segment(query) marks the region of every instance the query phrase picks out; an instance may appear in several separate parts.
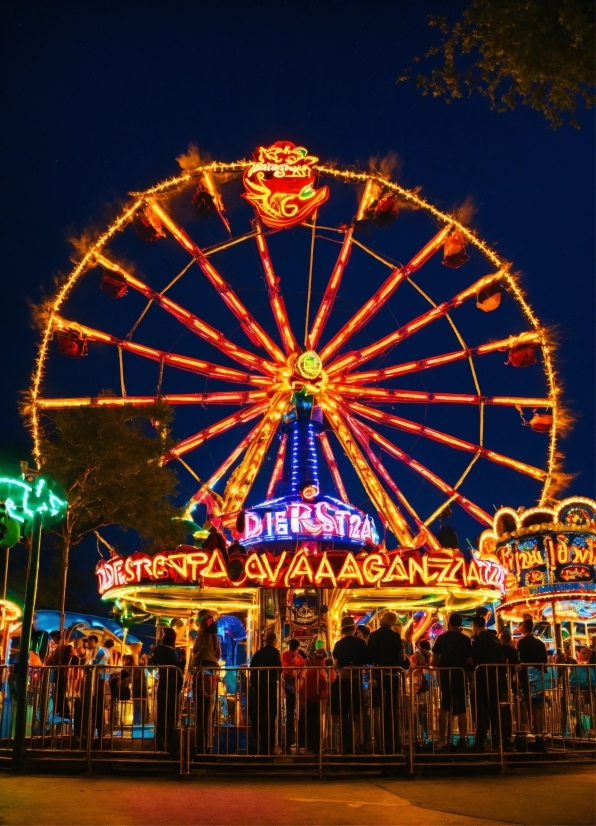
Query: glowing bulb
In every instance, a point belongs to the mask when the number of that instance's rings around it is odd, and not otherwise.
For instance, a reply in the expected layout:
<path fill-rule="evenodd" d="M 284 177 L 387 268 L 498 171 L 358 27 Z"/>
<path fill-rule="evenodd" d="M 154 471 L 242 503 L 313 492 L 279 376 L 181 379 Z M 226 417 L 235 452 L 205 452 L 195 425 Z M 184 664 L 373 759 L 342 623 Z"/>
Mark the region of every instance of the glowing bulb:
<path fill-rule="evenodd" d="M 321 373 L 322 367 L 322 363 L 320 358 L 316 352 L 310 350 L 301 354 L 297 362 L 297 368 L 300 375 L 306 379 L 317 379 Z"/>

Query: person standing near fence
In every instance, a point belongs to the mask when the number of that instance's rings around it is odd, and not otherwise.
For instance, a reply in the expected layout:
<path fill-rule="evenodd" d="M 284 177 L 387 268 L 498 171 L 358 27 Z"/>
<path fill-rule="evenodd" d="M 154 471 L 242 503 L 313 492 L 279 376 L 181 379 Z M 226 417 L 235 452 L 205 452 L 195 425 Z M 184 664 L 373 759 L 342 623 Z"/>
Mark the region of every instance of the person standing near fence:
<path fill-rule="evenodd" d="M 440 670 L 440 686 L 441 696 L 439 716 L 439 739 L 436 744 L 436 748 L 443 748 L 448 745 L 447 736 L 448 725 L 451 715 L 457 716 L 459 733 L 458 748 L 467 748 L 466 690 L 465 673 L 471 663 L 472 651 L 471 641 L 462 631 L 462 616 L 456 612 L 449 618 L 449 629 L 437 638 L 433 650 L 432 666 L 447 670 Z"/>
<path fill-rule="evenodd" d="M 380 620 L 380 627 L 370 634 L 368 646 L 367 659 L 372 665 L 379 667 L 372 670 L 372 678 L 376 685 L 373 689 L 373 708 L 380 708 L 383 738 L 381 744 L 381 751 L 386 754 L 395 754 L 400 748 L 400 692 L 401 674 L 399 669 L 408 669 L 409 661 L 405 655 L 404 644 L 398 629 L 398 617 L 393 611 L 385 611 Z"/>
<path fill-rule="evenodd" d="M 518 688 L 517 679 L 517 667 L 519 663 L 519 654 L 517 650 L 512 644 L 512 635 L 508 632 L 502 632 L 499 637 L 502 653 L 508 668 L 499 670 L 499 682 L 501 726 L 503 741 L 503 748 L 508 751 L 512 750 L 514 746 L 512 739 L 513 733 L 512 701 L 517 695 Z"/>
<path fill-rule="evenodd" d="M 285 700 L 286 722 L 286 751 L 290 751 L 296 742 L 296 700 L 298 689 L 298 682 L 299 670 L 305 663 L 305 659 L 300 652 L 300 642 L 293 638 L 289 640 L 288 649 L 281 654 L 281 661 L 284 668 L 283 677 Z"/>
<path fill-rule="evenodd" d="M 325 663 L 327 652 L 323 649 L 317 649 L 311 662 L 309 662 L 310 667 L 303 670 L 300 676 L 299 694 L 301 714 L 299 718 L 300 732 L 300 745 L 304 743 L 307 753 L 318 754 L 320 750 L 322 704 L 327 702 L 329 694 L 329 684 L 328 673 L 323 667 Z M 335 676 L 332 669 L 329 673 L 331 678 Z"/>
<path fill-rule="evenodd" d="M 250 679 L 249 712 L 258 755 L 271 755 L 281 752 L 276 743 L 276 725 L 278 709 L 278 683 L 282 665 L 276 633 L 271 631 L 266 634 L 265 643 L 253 656 L 250 666 Z"/>
<path fill-rule="evenodd" d="M 179 666 L 176 648 L 176 633 L 174 628 L 166 628 L 163 633 L 161 642 L 154 647 L 151 657 L 151 666 L 170 666 L 170 668 L 159 668 L 157 695 L 156 744 L 158 750 L 166 750 L 174 757 L 177 752 L 176 732 L 177 724 L 178 694 L 182 686 L 182 672 Z"/>
<path fill-rule="evenodd" d="M 499 700 L 498 669 L 490 666 L 505 663 L 505 658 L 498 638 L 487 630 L 484 616 L 477 615 L 472 618 L 473 635 L 472 644 L 472 658 L 475 670 L 476 725 L 475 751 L 484 751 L 490 720 L 491 744 L 494 748 L 501 744 L 501 730 L 499 712 Z"/>
<path fill-rule="evenodd" d="M 368 648 L 364 640 L 355 636 L 355 624 L 353 618 L 349 616 L 344 616 L 341 621 L 341 638 L 335 645 L 332 655 L 339 670 L 340 684 L 339 698 L 340 702 L 340 715 L 341 751 L 345 753 L 354 753 L 354 747 L 361 750 L 360 724 L 361 702 L 361 675 L 360 668 L 368 662 L 369 656 Z"/>
<path fill-rule="evenodd" d="M 529 619 L 524 619 L 521 625 L 522 636 L 517 645 L 520 661 L 524 665 L 520 677 L 522 691 L 536 738 L 535 744 L 537 751 L 546 752 L 547 748 L 544 738 L 544 673 L 549 660 L 544 642 L 535 636 L 533 632 L 533 621 Z M 528 666 L 534 665 L 539 672 L 538 677 L 533 686 Z"/>
<path fill-rule="evenodd" d="M 355 636 L 362 638 L 367 645 L 370 638 L 371 631 L 369 627 L 365 624 L 360 624 L 356 626 Z"/>
<path fill-rule="evenodd" d="M 58 716 L 62 722 L 71 718 L 71 712 L 68 696 L 68 670 L 59 666 L 69 666 L 75 652 L 72 645 L 61 642 L 61 636 L 59 631 L 52 631 L 49 636 L 52 644 L 46 656 L 45 665 L 57 667 L 55 671 L 50 672 L 50 682 L 53 686 L 53 705 L 52 722 L 56 724 Z"/>
<path fill-rule="evenodd" d="M 92 738 L 95 738 L 95 731 L 100 742 L 101 742 L 103 735 L 105 708 L 106 687 L 109 681 L 110 676 L 108 667 L 109 661 L 109 653 L 105 647 L 100 646 L 98 638 L 95 634 L 88 637 L 88 645 L 91 656 L 87 666 L 100 666 L 98 669 L 90 671 L 88 679 L 91 681 L 95 676 L 95 691 L 92 703 L 92 716 L 93 724 Z"/>
<path fill-rule="evenodd" d="M 431 645 L 428 639 L 423 639 L 418 642 L 416 650 L 409 658 L 412 669 L 411 689 L 414 691 L 415 695 L 418 722 L 421 728 L 422 736 L 425 740 L 428 736 L 428 703 L 430 688 L 430 675 L 429 671 L 431 660 Z"/>
<path fill-rule="evenodd" d="M 135 655 L 131 654 L 122 656 L 123 667 L 127 669 L 131 675 L 130 682 L 131 695 L 133 703 L 133 725 L 144 725 L 147 721 L 147 683 L 144 668 L 139 667 Z"/>
<path fill-rule="evenodd" d="M 578 664 L 569 670 L 569 684 L 572 696 L 572 708 L 575 720 L 574 729 L 575 737 L 594 737 L 594 719 L 596 711 L 596 667 L 591 665 L 592 651 L 589 647 L 582 647 L 578 653 Z"/>
<path fill-rule="evenodd" d="M 193 644 L 191 665 L 195 670 L 194 678 L 196 713 L 197 753 L 202 754 L 210 753 L 212 744 L 212 726 L 214 702 L 217 687 L 219 663 L 221 656 L 221 648 L 218 636 L 216 623 L 212 616 L 207 614 L 200 621 L 198 633 Z"/>

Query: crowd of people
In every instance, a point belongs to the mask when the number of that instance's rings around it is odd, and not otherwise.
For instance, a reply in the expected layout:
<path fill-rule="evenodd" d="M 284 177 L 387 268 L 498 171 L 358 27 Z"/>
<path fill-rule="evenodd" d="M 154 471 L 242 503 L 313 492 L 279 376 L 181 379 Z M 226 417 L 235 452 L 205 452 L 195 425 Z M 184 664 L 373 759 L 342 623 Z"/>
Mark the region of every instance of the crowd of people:
<path fill-rule="evenodd" d="M 428 639 L 420 639 L 411 654 L 405 653 L 409 643 L 402 639 L 396 613 L 385 611 L 375 632 L 345 616 L 341 622 L 341 635 L 329 658 L 322 648 L 309 658 L 294 638 L 280 657 L 276 635 L 271 631 L 251 661 L 250 693 L 255 751 L 260 754 L 303 751 L 317 753 L 321 747 L 321 724 L 324 720 L 331 735 L 326 742 L 345 754 L 376 752 L 395 755 L 402 750 L 406 692 L 414 693 L 417 744 L 439 750 L 450 748 L 483 752 L 488 748 L 528 750 L 528 733 L 533 735 L 531 747 L 538 752 L 546 752 L 544 706 L 555 679 L 563 686 L 564 673 L 556 669 L 543 641 L 535 634 L 532 619 L 523 620 L 515 644 L 511 634 L 487 628 L 486 617 L 480 613 L 472 618 L 472 636 L 464 632 L 461 614 L 451 614 L 447 630 L 435 638 L 434 647 Z M 566 686 L 588 711 L 588 731 L 593 731 L 596 672 L 593 649 L 585 647 L 578 652 L 578 664 L 588 666 L 568 672 Z M 283 694 L 285 709 L 285 739 L 277 735 L 278 700 Z M 438 705 L 438 733 L 431 729 L 434 697 Z M 569 654 L 555 659 L 556 664 L 571 664 Z M 280 678 L 283 692 L 277 690 Z M 568 711 L 562 702 L 562 714 Z M 453 735 L 457 726 L 457 742 Z"/>
<path fill-rule="evenodd" d="M 550 657 L 544 642 L 536 635 L 530 617 L 521 622 L 519 637 L 489 629 L 482 612 L 472 618 L 472 636 L 464 630 L 461 614 L 451 614 L 447 629 L 433 640 L 419 639 L 414 646 L 392 610 L 383 612 L 375 631 L 346 615 L 341 621 L 340 636 L 330 653 L 318 643 L 310 653 L 302 648 L 299 639 L 290 639 L 282 654 L 275 631 L 269 631 L 247 667 L 236 669 L 234 690 L 248 736 L 245 751 L 261 755 L 317 753 L 323 748 L 342 754 L 398 754 L 402 750 L 411 702 L 414 712 L 409 737 L 420 748 L 468 750 L 528 748 L 527 733 L 531 733 L 533 749 L 546 752 L 545 713 L 550 688 L 566 679 L 565 690 L 559 692 L 564 715 L 570 708 L 566 690 L 575 689 L 575 735 L 594 730 L 596 670 L 592 648 L 581 648 L 576 655 L 580 668 L 570 670 L 566 678 L 560 666 L 577 662 L 565 651 Z M 129 705 L 132 726 L 154 726 L 155 748 L 177 754 L 181 703 L 193 702 L 196 755 L 206 755 L 222 748 L 217 737 L 219 683 L 223 680 L 222 653 L 214 617 L 203 611 L 198 621 L 188 664 L 186 647 L 177 646 L 176 628 L 167 627 L 149 654 L 122 653 L 110 638 L 102 642 L 96 634 L 63 643 L 59 632 L 52 632 L 43 661 L 40 689 L 41 728 L 50 718 L 50 695 L 53 719 L 69 724 L 75 740 L 82 742 L 89 736 L 100 746 L 104 735 L 122 726 L 122 703 Z"/>

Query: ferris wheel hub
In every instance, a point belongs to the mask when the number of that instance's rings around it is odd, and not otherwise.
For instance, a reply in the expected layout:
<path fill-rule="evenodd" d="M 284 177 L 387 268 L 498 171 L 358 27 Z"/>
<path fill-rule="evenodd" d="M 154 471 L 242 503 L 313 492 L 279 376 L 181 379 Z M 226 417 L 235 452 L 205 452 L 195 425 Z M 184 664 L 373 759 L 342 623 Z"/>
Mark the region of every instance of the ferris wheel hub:
<path fill-rule="evenodd" d="M 299 356 L 296 367 L 301 377 L 308 380 L 313 380 L 319 377 L 322 371 L 322 361 L 318 354 L 311 350 L 307 350 Z"/>

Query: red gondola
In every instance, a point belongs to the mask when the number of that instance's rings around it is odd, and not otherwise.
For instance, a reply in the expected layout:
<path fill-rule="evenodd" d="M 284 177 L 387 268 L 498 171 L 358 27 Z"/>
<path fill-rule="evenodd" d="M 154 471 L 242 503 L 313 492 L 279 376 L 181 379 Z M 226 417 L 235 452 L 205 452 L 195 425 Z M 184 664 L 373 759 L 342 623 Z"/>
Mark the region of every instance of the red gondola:
<path fill-rule="evenodd" d="M 442 264 L 450 268 L 458 268 L 468 261 L 470 257 L 466 254 L 465 247 L 465 242 L 463 234 L 460 230 L 455 229 L 448 237 L 444 246 L 444 255 Z"/>
<path fill-rule="evenodd" d="M 60 354 L 74 358 L 80 358 L 88 355 L 88 346 L 87 339 L 84 335 L 72 330 L 66 330 L 57 332 L 56 337 Z"/>
<path fill-rule="evenodd" d="M 515 367 L 525 367 L 530 366 L 536 363 L 535 347 L 531 344 L 524 343 L 514 347 L 509 350 L 509 355 L 507 363 Z"/>
<path fill-rule="evenodd" d="M 127 284 L 125 279 L 118 273 L 114 272 L 104 271 L 101 278 L 100 285 L 100 289 L 110 297 L 113 298 L 119 298 L 124 296 L 127 291 Z"/>
<path fill-rule="evenodd" d="M 385 226 L 392 222 L 397 216 L 399 211 L 396 195 L 391 193 L 385 193 L 379 200 L 374 208 L 373 219 L 376 226 L 380 227 Z"/>

